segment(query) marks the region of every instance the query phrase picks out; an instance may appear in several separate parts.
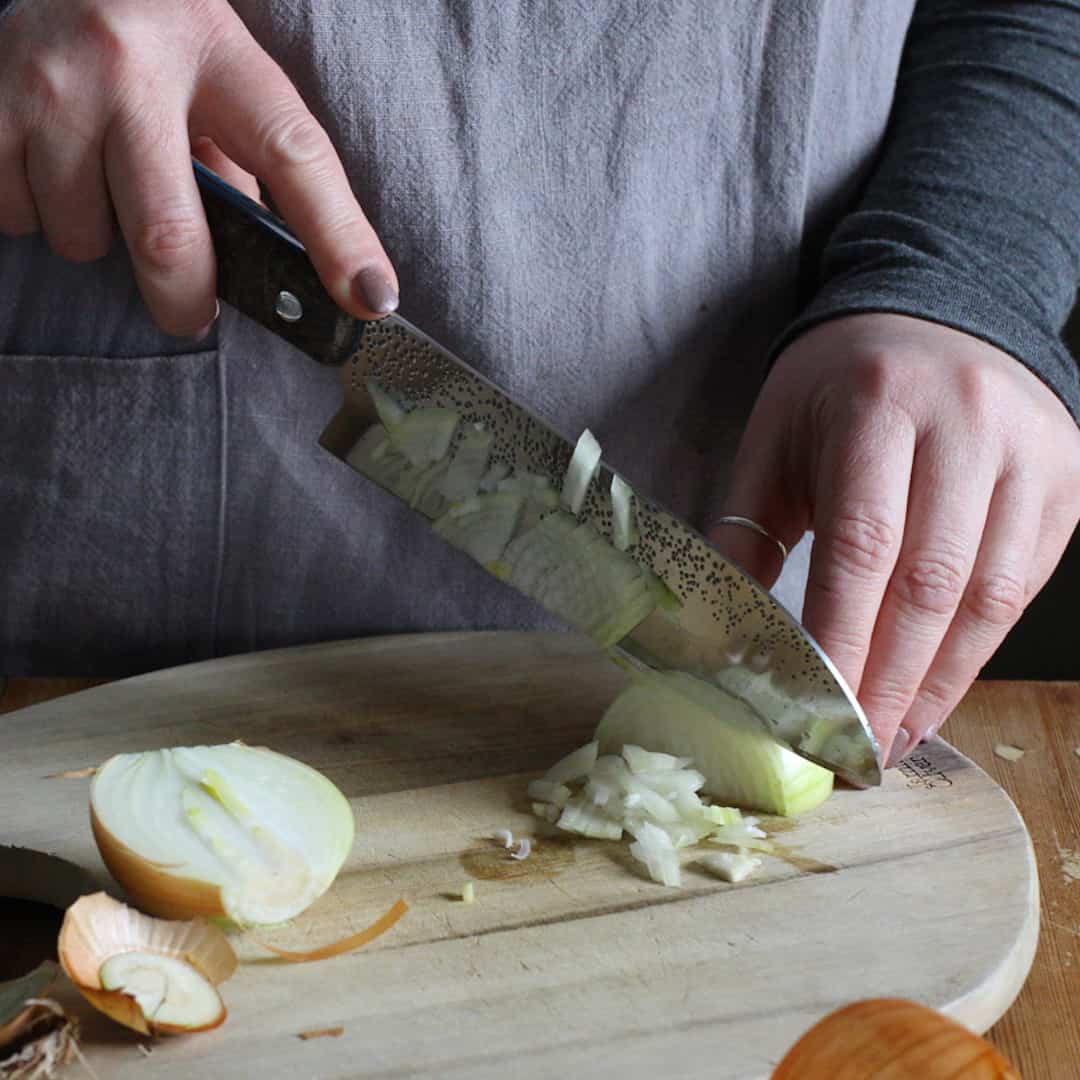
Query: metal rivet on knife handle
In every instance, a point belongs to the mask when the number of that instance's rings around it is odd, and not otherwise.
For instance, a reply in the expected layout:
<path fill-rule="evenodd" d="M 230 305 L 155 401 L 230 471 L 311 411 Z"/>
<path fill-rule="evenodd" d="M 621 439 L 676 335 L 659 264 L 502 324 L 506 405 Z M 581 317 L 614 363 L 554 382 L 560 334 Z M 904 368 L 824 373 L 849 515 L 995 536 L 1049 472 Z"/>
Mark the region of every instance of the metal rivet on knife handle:
<path fill-rule="evenodd" d="M 282 290 L 277 295 L 275 302 L 275 313 L 284 321 L 290 323 L 298 322 L 303 316 L 303 305 L 297 296 L 286 290 Z"/>

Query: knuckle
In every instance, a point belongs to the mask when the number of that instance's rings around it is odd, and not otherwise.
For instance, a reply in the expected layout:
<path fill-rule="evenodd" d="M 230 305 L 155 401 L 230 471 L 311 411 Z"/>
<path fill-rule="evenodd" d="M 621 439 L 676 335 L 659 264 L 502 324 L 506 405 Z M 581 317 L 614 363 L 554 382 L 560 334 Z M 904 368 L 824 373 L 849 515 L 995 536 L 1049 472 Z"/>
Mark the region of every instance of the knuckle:
<path fill-rule="evenodd" d="M 1028 597 L 1028 583 L 1008 573 L 999 572 L 982 575 L 972 580 L 964 596 L 964 606 L 977 621 L 994 629 L 1007 629 L 1019 619 L 1025 608 Z"/>
<path fill-rule="evenodd" d="M 914 553 L 901 561 L 894 579 L 894 588 L 898 601 L 903 608 L 917 616 L 947 616 L 955 611 L 963 596 L 966 577 L 962 559 L 955 553 L 928 550 Z"/>
<path fill-rule="evenodd" d="M 202 223 L 192 215 L 176 215 L 161 218 L 137 226 L 130 241 L 133 258 L 153 272 L 168 275 L 187 268 L 199 254 L 202 245 L 204 230 Z"/>
<path fill-rule="evenodd" d="M 91 48 L 95 57 L 109 68 L 125 63 L 131 51 L 120 17 L 111 5 L 95 5 L 85 5 L 79 16 L 77 28 L 80 40 Z"/>
<path fill-rule="evenodd" d="M 940 681 L 928 678 L 919 688 L 916 694 L 914 704 L 922 707 L 919 711 L 924 711 L 933 718 L 926 726 L 923 736 L 928 737 L 935 732 L 953 706 L 957 696 L 955 689 L 950 685 Z"/>
<path fill-rule="evenodd" d="M 868 714 L 880 724 L 888 717 L 903 717 L 908 710 L 913 696 L 913 688 L 895 681 L 877 680 L 872 688 L 868 688 L 860 696 Z"/>
<path fill-rule="evenodd" d="M 259 137 L 263 158 L 269 168 L 292 167 L 309 165 L 324 158 L 329 144 L 327 135 L 319 124 L 301 104 L 289 104 L 271 112 Z"/>
<path fill-rule="evenodd" d="M 845 508 L 832 518 L 823 533 L 835 561 L 846 573 L 863 578 L 881 576 L 888 572 L 898 541 L 897 532 L 880 509 L 867 505 L 853 505 Z"/>
<path fill-rule="evenodd" d="M 67 87 L 61 67 L 45 58 L 32 58 L 23 66 L 20 81 L 21 96 L 27 107 L 28 112 L 33 116 L 50 118 L 64 111 L 67 101 Z"/>
<path fill-rule="evenodd" d="M 48 240 L 50 249 L 60 258 L 77 263 L 97 261 L 107 254 L 111 246 L 111 236 L 83 236 L 73 235 L 53 236 L 49 235 Z"/>

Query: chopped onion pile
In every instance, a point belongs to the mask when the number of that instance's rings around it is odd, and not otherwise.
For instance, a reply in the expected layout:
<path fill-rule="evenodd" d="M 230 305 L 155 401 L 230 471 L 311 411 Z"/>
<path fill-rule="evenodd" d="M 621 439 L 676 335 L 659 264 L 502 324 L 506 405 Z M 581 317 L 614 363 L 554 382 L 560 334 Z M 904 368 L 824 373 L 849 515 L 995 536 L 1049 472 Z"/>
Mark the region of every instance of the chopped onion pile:
<path fill-rule="evenodd" d="M 706 868 L 731 881 L 740 881 L 761 862 L 747 854 L 747 849 L 768 850 L 769 846 L 756 818 L 743 816 L 739 809 L 711 804 L 699 794 L 706 781 L 689 758 L 647 750 L 635 744 L 624 744 L 619 754 L 600 755 L 597 740 L 570 753 L 550 769 L 543 779 L 531 781 L 528 790 L 535 815 L 563 830 L 591 838 L 621 840 L 625 831 L 633 838 L 629 853 L 644 865 L 652 879 L 668 887 L 681 885 L 680 851 L 705 841 L 736 849 L 726 860 L 707 855 L 702 861 Z"/>

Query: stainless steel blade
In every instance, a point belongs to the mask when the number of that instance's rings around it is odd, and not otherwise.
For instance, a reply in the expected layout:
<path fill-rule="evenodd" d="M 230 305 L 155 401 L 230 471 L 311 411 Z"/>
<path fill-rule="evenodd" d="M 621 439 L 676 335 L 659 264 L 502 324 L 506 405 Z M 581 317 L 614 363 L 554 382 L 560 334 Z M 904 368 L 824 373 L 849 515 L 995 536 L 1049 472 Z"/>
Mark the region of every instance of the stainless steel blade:
<path fill-rule="evenodd" d="M 871 787 L 881 782 L 881 751 L 855 698 L 820 647 L 768 591 L 720 553 L 705 537 L 652 501 L 636 495 L 639 541 L 628 551 L 641 567 L 653 571 L 682 601 L 678 611 L 656 609 L 615 646 L 625 661 L 656 670 L 680 670 L 707 680 L 749 709 L 770 734 L 800 755 L 821 764 L 854 783 Z M 574 447 L 458 358 L 397 315 L 366 327 L 358 350 L 342 369 L 344 403 L 319 440 L 323 446 L 368 478 L 352 452 L 379 419 L 366 385 L 369 378 L 408 407 L 448 407 L 461 415 L 457 440 L 467 425 L 480 425 L 492 435 L 491 458 L 515 470 L 545 475 L 559 491 Z M 610 491 L 612 472 L 603 464 L 592 481 L 578 516 L 610 538 L 613 518 Z"/>

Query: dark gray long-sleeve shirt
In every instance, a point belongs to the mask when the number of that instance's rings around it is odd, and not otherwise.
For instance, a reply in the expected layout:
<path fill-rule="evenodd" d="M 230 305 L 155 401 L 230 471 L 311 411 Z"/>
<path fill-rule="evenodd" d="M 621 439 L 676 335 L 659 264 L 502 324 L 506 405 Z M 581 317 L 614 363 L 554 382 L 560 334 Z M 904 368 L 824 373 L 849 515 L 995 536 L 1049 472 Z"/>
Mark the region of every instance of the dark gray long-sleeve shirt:
<path fill-rule="evenodd" d="M 1056 392 L 1080 423 L 1080 377 L 1060 335 L 1080 287 L 1080 4 L 1074 0 L 919 0 L 907 38 L 882 156 L 856 207 L 842 218 L 829 240 L 820 267 L 820 287 L 810 305 L 781 338 L 781 346 L 813 324 L 838 315 L 868 311 L 886 311 L 921 316 L 983 338 L 1022 361 Z"/>

